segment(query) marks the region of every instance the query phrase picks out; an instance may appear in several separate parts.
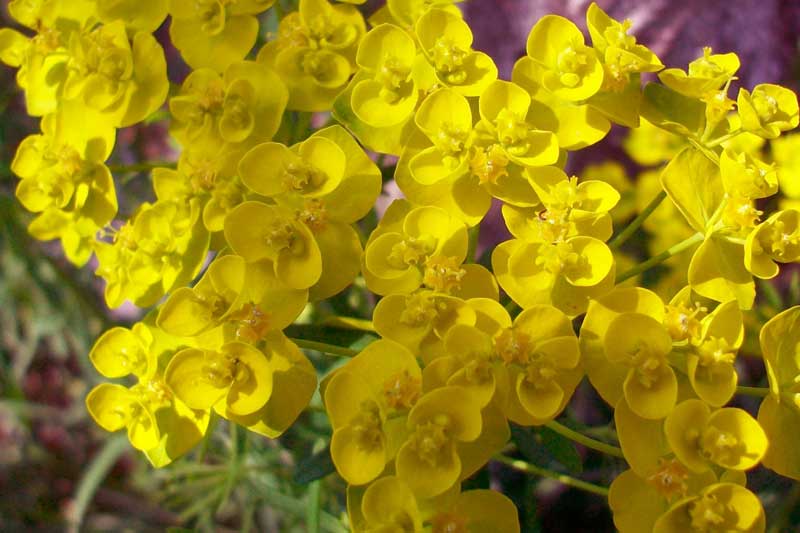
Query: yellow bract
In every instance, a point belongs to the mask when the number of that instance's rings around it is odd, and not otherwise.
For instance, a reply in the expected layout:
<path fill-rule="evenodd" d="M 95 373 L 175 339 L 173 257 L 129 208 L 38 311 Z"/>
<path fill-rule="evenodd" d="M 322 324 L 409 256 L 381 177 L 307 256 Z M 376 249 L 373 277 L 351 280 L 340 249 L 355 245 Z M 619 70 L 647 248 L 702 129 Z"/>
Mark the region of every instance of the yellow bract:
<path fill-rule="evenodd" d="M 795 306 L 780 313 L 767 322 L 761 330 L 759 339 L 769 381 L 770 393 L 763 401 L 758 412 L 758 420 L 769 439 L 770 445 L 763 460 L 765 466 L 796 480 L 800 479 L 800 455 L 792 437 L 800 426 L 800 405 L 798 405 L 798 377 L 800 373 L 800 361 L 798 349 L 800 341 L 800 307 Z"/>
<path fill-rule="evenodd" d="M 271 139 L 278 129 L 281 117 L 288 100 L 288 94 L 282 80 L 271 70 L 253 61 L 242 61 L 228 64 L 223 76 L 211 69 L 201 68 L 194 71 L 186 78 L 178 94 L 169 100 L 169 109 L 175 120 L 171 127 L 171 133 L 185 146 L 196 146 L 217 153 L 224 147 L 230 149 L 245 149 L 257 143 Z"/>
<path fill-rule="evenodd" d="M 440 208 L 431 206 L 412 208 L 406 202 L 395 202 L 391 209 L 392 215 L 384 218 L 367 243 L 364 256 L 364 275 L 369 288 L 379 294 L 410 293 L 424 283 L 431 283 L 434 289 L 441 291 L 446 287 L 441 284 L 457 283 L 464 274 L 459 271 L 467 251 L 467 231 L 465 225 Z M 426 276 L 429 268 L 437 271 Z"/>
<path fill-rule="evenodd" d="M 394 456 L 405 435 L 405 418 L 422 393 L 421 371 L 412 353 L 400 345 L 388 340 L 380 340 L 370 345 L 335 373 L 325 388 L 325 403 L 334 431 L 331 443 L 331 455 L 339 473 L 350 483 L 358 485 L 369 482 L 378 477 Z"/>
<path fill-rule="evenodd" d="M 365 23 L 359 11 L 351 5 L 332 5 L 326 0 L 300 0 L 298 11 L 289 14 L 280 21 L 277 39 L 268 43 L 259 51 L 258 62 L 267 65 L 278 73 L 289 89 L 288 108 L 301 111 L 324 111 L 330 109 L 334 99 L 347 83 L 356 66 L 355 61 L 356 51 L 365 31 Z"/>
<path fill-rule="evenodd" d="M 275 0 L 10 0 L 7 11 L 23 30 L 0 29 L 0 61 L 13 67 L 30 115 L 41 117 L 41 131 L 22 140 L 11 163 L 18 201 L 35 215 L 28 229 L 36 239 L 59 239 L 69 261 L 82 266 L 95 252 L 109 307 L 130 303 L 152 310 L 130 328 L 112 327 L 98 339 L 88 356 L 102 376 L 131 382 L 98 384 L 85 399 L 90 415 L 107 431 L 127 430 L 130 443 L 161 467 L 190 450 L 207 432 L 211 411 L 268 439 L 282 435 L 308 406 L 317 388 L 317 371 L 297 345 L 345 357 L 353 346 L 367 346 L 341 365 L 334 365 L 319 389 L 331 424 L 330 452 L 334 465 L 347 483 L 350 523 L 356 532 L 519 533 L 511 500 L 487 489 L 460 492 L 460 484 L 494 458 L 519 468 L 504 451 L 514 425 L 549 425 L 564 412 L 584 374 L 614 412 L 615 429 L 628 470 L 615 478 L 608 495 L 616 526 L 621 532 L 764 531 L 764 512 L 742 473 L 761 462 L 781 474 L 800 480 L 800 455 L 792 439 L 800 430 L 800 307 L 779 311 L 798 286 L 793 277 L 786 292 L 756 299 L 756 283 L 778 277 L 781 265 L 800 262 L 798 135 L 779 137 L 799 124 L 797 96 L 788 88 L 766 83 L 728 95 L 741 63 L 735 54 L 713 54 L 709 47 L 684 70 L 667 67 L 630 33 L 632 22 L 614 20 L 594 2 L 585 13 L 591 47 L 576 24 L 560 16 L 544 15 L 532 28 L 509 81 L 500 80 L 493 58 L 473 49 L 473 32 L 452 0 L 390 0 L 371 16 L 369 33 L 358 0 L 300 0 L 295 11 L 266 13 Z M 622 145 L 643 170 L 634 180 L 616 160 L 577 168 L 572 152 L 603 140 L 613 123 L 635 131 Z M 166 118 L 174 141 L 149 162 L 132 160 L 131 129 L 116 142 L 116 130 Z M 757 354 L 750 332 L 772 315 L 759 336 L 770 388 L 759 391 L 739 384 L 737 353 Z M 164 52 L 153 33 L 170 16 L 169 36 L 190 69 L 161 110 L 170 86 Z M 296 343 L 282 332 L 299 320 L 298 331 L 357 329 L 365 333 L 356 344 L 331 346 L 304 335 Z M 156 200 L 135 205 L 116 197 L 132 177 L 150 172 Z M 737 393 L 765 395 L 757 421 L 741 408 L 725 407 Z M 501 214 L 511 239 L 477 227 L 489 212 L 486 227 Z M 619 455 L 617 450 L 561 427 L 559 432 L 591 447 Z M 531 452 L 522 432 L 514 436 L 519 453 Z M 266 44 L 251 57 L 260 35 Z"/>
<path fill-rule="evenodd" d="M 229 64 L 244 59 L 256 42 L 259 26 L 256 15 L 271 7 L 275 0 L 229 0 L 222 2 L 215 0 L 171 0 L 170 5 L 171 22 L 170 29 L 170 36 L 174 44 L 180 51 L 185 61 L 194 69 L 209 68 L 221 73 Z"/>
<path fill-rule="evenodd" d="M 759 463 L 767 448 L 767 437 L 757 422 L 746 411 L 736 408 L 723 408 L 712 412 L 706 404 L 699 400 L 686 400 L 677 406 L 666 419 L 664 429 L 671 448 L 684 465 L 696 473 L 708 470 L 712 464 L 735 470 L 746 470 L 754 467 Z"/>

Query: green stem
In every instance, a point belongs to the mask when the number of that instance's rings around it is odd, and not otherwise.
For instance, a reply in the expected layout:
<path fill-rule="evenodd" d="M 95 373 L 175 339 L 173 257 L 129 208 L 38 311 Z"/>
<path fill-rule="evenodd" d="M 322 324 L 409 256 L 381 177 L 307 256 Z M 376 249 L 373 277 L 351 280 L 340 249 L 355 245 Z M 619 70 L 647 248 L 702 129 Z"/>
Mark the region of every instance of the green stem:
<path fill-rule="evenodd" d="M 710 160 L 719 166 L 719 156 L 712 150 L 706 147 L 706 145 L 696 140 L 691 137 L 687 137 L 687 140 L 696 148 L 701 152 Z"/>
<path fill-rule="evenodd" d="M 652 268 L 662 263 L 668 259 L 690 248 L 704 239 L 704 234 L 699 232 L 676 244 L 665 251 L 655 256 L 618 275 L 616 279 L 617 284 L 624 282 L 626 280 Z"/>
<path fill-rule="evenodd" d="M 756 397 L 767 397 L 770 393 L 770 389 L 761 387 L 737 386 L 736 390 L 737 394 L 746 395 Z"/>
<path fill-rule="evenodd" d="M 466 261 L 469 263 L 472 263 L 476 261 L 476 252 L 479 239 L 480 231 L 480 223 L 468 229 L 468 246 L 467 257 Z"/>
<path fill-rule="evenodd" d="M 762 292 L 768 304 L 776 310 L 780 310 L 784 309 L 782 298 L 779 292 L 771 282 L 767 280 L 759 279 L 758 281 L 758 285 Z"/>
<path fill-rule="evenodd" d="M 309 350 L 312 350 L 340 357 L 352 357 L 358 354 L 359 351 L 326 343 L 296 338 L 290 338 L 298 347 Z"/>
<path fill-rule="evenodd" d="M 706 142 L 705 145 L 708 148 L 712 148 L 717 146 L 731 139 L 740 134 L 743 130 L 739 128 L 715 139 L 709 142 Z"/>
<path fill-rule="evenodd" d="M 614 248 L 618 248 L 628 240 L 639 228 L 644 222 L 658 207 L 667 196 L 666 192 L 662 190 L 656 196 L 621 232 L 609 241 L 609 247 Z"/>
<path fill-rule="evenodd" d="M 143 162 L 126 165 L 108 165 L 108 169 L 113 174 L 136 173 L 147 172 L 157 168 L 171 168 L 173 169 L 177 167 L 177 162 L 157 161 L 149 161 L 147 162 Z"/>
<path fill-rule="evenodd" d="M 513 317 L 517 313 L 519 312 L 520 308 L 520 306 L 513 300 L 509 300 L 509 302 L 504 306 L 505 310 L 509 313 L 509 315 Z"/>
<path fill-rule="evenodd" d="M 534 465 L 527 462 L 502 455 L 495 455 L 493 459 L 520 471 L 536 475 L 553 479 L 565 485 L 590 492 L 602 496 L 607 497 L 609 492 L 607 488 L 587 482 Z"/>
<path fill-rule="evenodd" d="M 78 484 L 74 500 L 74 506 L 70 522 L 70 531 L 80 531 L 84 516 L 95 494 L 117 460 L 129 448 L 127 435 L 123 433 L 114 435 L 107 439 L 102 449 L 94 458 Z"/>
<path fill-rule="evenodd" d="M 320 507 L 321 501 L 321 480 L 317 479 L 309 484 L 307 496 L 308 496 L 306 520 L 306 524 L 308 533 L 319 533 L 320 529 L 321 511 Z"/>
<path fill-rule="evenodd" d="M 601 442 L 578 432 L 553 420 L 544 424 L 551 430 L 571 440 L 588 448 L 610 455 L 617 457 L 624 458 L 621 448 Z"/>

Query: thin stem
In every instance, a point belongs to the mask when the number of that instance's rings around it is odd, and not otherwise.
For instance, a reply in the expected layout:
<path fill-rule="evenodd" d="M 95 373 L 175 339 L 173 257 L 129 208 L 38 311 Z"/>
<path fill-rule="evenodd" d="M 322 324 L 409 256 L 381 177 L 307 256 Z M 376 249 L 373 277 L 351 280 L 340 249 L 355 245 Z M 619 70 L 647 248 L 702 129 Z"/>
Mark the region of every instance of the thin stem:
<path fill-rule="evenodd" d="M 699 232 L 676 244 L 665 251 L 655 256 L 618 275 L 616 279 L 617 284 L 624 282 L 626 280 L 652 268 L 662 263 L 668 259 L 690 248 L 704 239 L 704 235 Z"/>
<path fill-rule="evenodd" d="M 79 482 L 75 493 L 73 510 L 69 519 L 69 531 L 79 532 L 84 516 L 93 498 L 112 468 L 119 458 L 129 447 L 127 436 L 123 434 L 117 434 L 108 438 L 100 451 L 94 458 Z"/>
<path fill-rule="evenodd" d="M 468 229 L 468 241 L 467 262 L 472 263 L 477 260 L 476 256 L 476 252 L 479 240 L 480 232 L 480 223 Z"/>
<path fill-rule="evenodd" d="M 163 167 L 170 168 L 176 168 L 177 164 L 178 163 L 165 161 L 148 161 L 144 162 L 136 163 L 128 165 L 109 165 L 107 169 L 114 174 L 135 173 L 147 172 L 154 169 Z"/>
<path fill-rule="evenodd" d="M 307 495 L 307 500 L 306 523 L 308 533 L 320 533 L 321 509 L 321 480 L 317 479 L 309 484 Z"/>
<path fill-rule="evenodd" d="M 706 147 L 706 145 L 691 137 L 687 137 L 687 140 L 696 148 L 700 151 L 708 158 L 713 162 L 718 165 L 719 163 L 719 156 L 712 150 Z"/>
<path fill-rule="evenodd" d="M 312 350 L 340 357 L 352 357 L 358 354 L 359 351 L 326 343 L 308 340 L 307 339 L 289 338 L 299 347 L 305 349 Z"/>
<path fill-rule="evenodd" d="M 495 455 L 493 459 L 520 471 L 536 475 L 553 479 L 565 485 L 590 492 L 604 497 L 608 496 L 609 491 L 607 488 L 587 482 L 534 465 L 527 462 L 502 455 Z"/>
<path fill-rule="evenodd" d="M 737 394 L 746 395 L 756 397 L 767 397 L 770 393 L 770 389 L 761 387 L 737 386 L 736 390 Z"/>
<path fill-rule="evenodd" d="M 582 434 L 553 420 L 544 424 L 551 430 L 571 440 L 588 448 L 610 455 L 617 457 L 624 458 L 621 448 L 605 443 Z"/>
<path fill-rule="evenodd" d="M 712 148 L 722 144 L 723 143 L 742 133 L 743 129 L 739 128 L 734 130 L 711 141 L 705 143 L 706 148 Z"/>
<path fill-rule="evenodd" d="M 656 196 L 642 211 L 639 215 L 632 220 L 623 230 L 609 241 L 609 247 L 614 248 L 618 248 L 628 240 L 639 228 L 644 222 L 658 207 L 667 196 L 666 192 L 662 190 Z"/>

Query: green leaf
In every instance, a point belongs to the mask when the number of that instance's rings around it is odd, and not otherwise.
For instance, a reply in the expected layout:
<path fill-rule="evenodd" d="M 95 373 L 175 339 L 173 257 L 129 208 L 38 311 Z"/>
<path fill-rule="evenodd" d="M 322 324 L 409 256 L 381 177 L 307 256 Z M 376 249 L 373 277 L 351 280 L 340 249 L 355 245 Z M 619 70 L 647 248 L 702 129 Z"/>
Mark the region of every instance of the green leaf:
<path fill-rule="evenodd" d="M 688 281 L 694 291 L 701 295 L 719 302 L 734 300 L 738 301 L 740 308 L 744 310 L 752 308 L 755 297 L 755 284 L 751 275 L 744 266 L 744 245 L 728 242 L 711 234 L 699 247 L 692 258 L 688 272 Z"/>
<path fill-rule="evenodd" d="M 323 449 L 300 462 L 297 466 L 293 477 L 293 481 L 298 484 L 305 485 L 322 478 L 334 472 L 335 468 L 330 453 L 329 445 Z"/>
<path fill-rule="evenodd" d="M 644 96 L 641 106 L 641 116 L 662 129 L 684 136 L 695 136 L 702 132 L 705 126 L 705 104 L 701 101 L 690 98 L 657 83 L 648 83 L 644 89 Z"/>
<path fill-rule="evenodd" d="M 672 159 L 662 172 L 660 179 L 662 186 L 669 197 L 693 229 L 705 234 L 712 228 L 707 228 L 709 222 L 720 205 L 724 196 L 724 190 L 718 166 L 710 160 L 698 150 L 692 147 L 686 147 Z"/>
<path fill-rule="evenodd" d="M 640 110 L 642 98 L 640 74 L 633 74 L 623 91 L 600 91 L 590 98 L 587 102 L 589 106 L 599 111 L 612 121 L 629 128 L 638 128 L 640 123 Z"/>

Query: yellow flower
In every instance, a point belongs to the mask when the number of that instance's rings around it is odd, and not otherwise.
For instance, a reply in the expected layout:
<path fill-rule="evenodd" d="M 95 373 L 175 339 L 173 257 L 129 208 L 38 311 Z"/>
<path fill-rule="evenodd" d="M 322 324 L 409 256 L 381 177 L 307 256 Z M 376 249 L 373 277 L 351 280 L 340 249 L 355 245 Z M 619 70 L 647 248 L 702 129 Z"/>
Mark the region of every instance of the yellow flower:
<path fill-rule="evenodd" d="M 577 338 L 573 332 L 571 322 L 565 314 L 552 306 L 538 305 L 526 309 L 519 314 L 512 324 L 500 324 L 500 328 L 493 332 L 490 342 L 493 360 L 504 372 L 497 372 L 498 387 L 508 387 L 506 413 L 510 420 L 523 425 L 542 424 L 557 417 L 567 404 L 583 375 Z"/>
<path fill-rule="evenodd" d="M 55 114 L 48 115 L 41 121 L 42 134 L 29 136 L 22 141 L 11 164 L 11 170 L 22 179 L 16 187 L 16 196 L 27 209 L 40 214 L 31 224 L 30 231 L 35 238 L 44 239 L 60 238 L 66 255 L 70 261 L 78 265 L 84 265 L 91 255 L 95 234 L 113 218 L 117 211 L 117 199 L 111 174 L 103 162 L 111 152 L 114 142 L 113 129 L 100 131 L 88 128 L 82 131 L 78 128 L 66 127 L 66 121 L 73 119 L 78 111 L 74 106 L 67 106 Z"/>
<path fill-rule="evenodd" d="M 104 333 L 96 342 L 90 353 L 90 360 L 102 375 L 109 378 L 118 378 L 133 374 L 138 378 L 138 383 L 129 388 L 117 384 L 103 383 L 93 388 L 87 396 L 86 403 L 89 413 L 102 428 L 111 432 L 126 428 L 130 442 L 136 448 L 144 452 L 155 467 L 165 466 L 197 444 L 205 433 L 209 422 L 208 414 L 188 408 L 180 399 L 175 397 L 164 381 L 162 373 L 158 368 L 158 360 L 168 347 L 158 336 L 159 332 L 142 323 L 136 323 L 131 330 L 117 326 Z"/>
<path fill-rule="evenodd" d="M 386 476 L 369 485 L 362 497 L 360 511 L 365 523 L 363 529 L 353 531 L 397 531 L 405 533 L 419 533 L 423 532 L 421 515 L 414 492 L 399 478 L 395 476 Z"/>
<path fill-rule="evenodd" d="M 725 148 L 720 157 L 720 171 L 723 185 L 727 193 L 732 196 L 736 195 L 751 199 L 765 198 L 774 195 L 778 190 L 778 176 L 774 165 L 770 165 L 756 158 L 744 151 L 738 153 L 730 148 Z"/>
<path fill-rule="evenodd" d="M 621 533 L 629 533 L 652 532 L 655 524 L 672 506 L 696 496 L 706 487 L 713 485 L 717 481 L 715 475 L 709 471 L 698 475 L 689 471 L 675 459 L 663 461 L 651 474 L 643 476 L 632 470 L 627 470 L 615 478 L 611 485 L 608 498 L 615 525 Z M 688 526 L 679 531 L 692 531 Z"/>
<path fill-rule="evenodd" d="M 712 464 L 735 470 L 747 470 L 757 466 L 767 449 L 768 443 L 766 434 L 756 420 L 744 410 L 736 408 L 724 408 L 713 411 L 701 400 L 688 399 L 677 405 L 664 422 L 664 430 L 668 441 L 676 456 L 692 471 L 701 472 L 710 469 Z"/>
<path fill-rule="evenodd" d="M 136 323 L 131 329 L 116 327 L 109 329 L 98 338 L 89 354 L 90 360 L 101 375 L 108 378 L 120 378 L 132 374 L 142 378 L 153 376 L 156 372 L 157 366 L 157 360 L 150 348 L 154 340 L 153 335 L 149 328 L 141 323 Z"/>
<path fill-rule="evenodd" d="M 708 486 L 696 495 L 676 503 L 654 523 L 653 533 L 672 533 L 718 531 L 726 531 L 740 533 L 762 533 L 766 530 L 764 511 L 759 499 L 744 487 L 731 483 L 719 483 Z"/>
<path fill-rule="evenodd" d="M 358 485 L 370 482 L 382 473 L 387 463 L 392 460 L 405 434 L 405 417 L 416 403 L 422 392 L 421 371 L 412 353 L 402 346 L 389 340 L 380 340 L 371 344 L 341 368 L 335 371 L 324 392 L 325 405 L 334 431 L 331 442 L 331 455 L 338 471 L 347 482 Z"/>
<path fill-rule="evenodd" d="M 731 80 L 739 68 L 740 62 L 737 55 L 733 53 L 721 54 L 712 54 L 712 49 L 706 46 L 703 50 L 703 56 L 689 63 L 688 72 L 675 68 L 668 68 L 658 74 L 659 79 L 669 88 L 691 98 L 701 98 L 710 92 L 718 90 Z"/>
<path fill-rule="evenodd" d="M 542 205 L 532 208 L 521 208 L 504 204 L 502 212 L 508 228 L 514 236 L 527 242 L 557 243 L 581 235 L 604 241 L 612 235 L 612 219 L 609 212 L 619 201 L 620 195 L 614 187 L 602 181 L 596 180 L 586 180 L 579 183 L 576 176 L 568 178 L 564 172 L 556 167 L 526 170 L 526 175 L 540 200 Z"/>
<path fill-rule="evenodd" d="M 97 242 L 95 246 L 99 263 L 96 273 L 106 280 L 105 297 L 109 307 L 118 307 L 127 299 L 140 306 L 153 305 L 165 294 L 193 278 L 199 272 L 209 246 L 209 235 L 204 226 L 197 206 L 168 201 L 160 201 L 153 204 L 142 204 L 133 219 L 114 233 L 112 242 Z"/>
<path fill-rule="evenodd" d="M 259 52 L 257 61 L 268 66 L 276 71 L 289 89 L 288 109 L 302 111 L 328 111 L 338 93 L 345 87 L 351 75 L 356 69 L 355 58 L 358 45 L 365 31 L 365 23 L 358 9 L 351 5 L 332 5 L 326 0 L 300 0 L 298 12 L 290 13 L 281 19 L 277 39 L 266 44 Z"/>
<path fill-rule="evenodd" d="M 438 495 L 450 488 L 458 481 L 462 471 L 462 462 L 458 452 L 457 444 L 476 440 L 481 434 L 482 422 L 479 402 L 465 389 L 454 386 L 448 386 L 428 392 L 419 399 L 408 415 L 407 425 L 409 436 L 397 452 L 396 465 L 397 476 L 405 482 L 418 497 L 426 498 Z"/>
<path fill-rule="evenodd" d="M 129 40 L 123 20 L 116 20 L 91 31 L 73 34 L 69 42 L 68 51 L 69 57 L 65 65 L 65 77 L 61 97 L 65 99 L 78 99 L 86 106 L 102 113 L 107 122 L 116 127 L 129 126 L 142 120 L 160 107 L 166 98 L 169 84 L 167 79 L 166 66 L 163 49 L 151 34 L 139 31 Z"/>
<path fill-rule="evenodd" d="M 234 208 L 225 219 L 224 232 L 226 240 L 235 253 L 243 257 L 249 263 L 266 259 L 272 262 L 275 275 L 281 282 L 294 289 L 307 289 L 318 281 L 322 273 L 322 259 L 320 250 L 309 228 L 296 218 L 290 210 L 283 206 L 271 205 L 255 201 L 247 201 Z M 253 224 L 252 220 L 260 220 L 261 224 Z"/>
<path fill-rule="evenodd" d="M 531 97 L 524 89 L 512 83 L 496 80 L 488 85 L 479 98 L 480 120 L 475 129 L 476 133 L 470 165 L 472 173 L 491 195 L 511 204 L 523 206 L 537 205 L 538 199 L 523 169 L 553 164 L 559 159 L 558 140 L 552 132 L 539 130 L 529 123 Z"/>
<path fill-rule="evenodd" d="M 209 232 L 219 232 L 223 230 L 225 216 L 236 206 L 245 200 L 246 189 L 237 175 L 236 168 L 242 154 L 240 150 L 223 150 L 218 153 L 192 146 L 182 152 L 176 169 L 160 167 L 154 168 L 151 174 L 156 197 L 160 200 L 182 201 L 188 203 L 197 202 L 202 208 L 202 221 Z"/>
<path fill-rule="evenodd" d="M 451 10 L 431 7 L 418 18 L 414 28 L 420 47 L 429 63 L 436 85 L 450 88 L 465 96 L 478 96 L 489 83 L 497 78 L 497 68 L 491 58 L 484 53 L 475 51 L 471 48 L 473 37 L 470 28 L 462 18 Z"/>
<path fill-rule="evenodd" d="M 534 60 L 538 67 L 536 75 L 541 85 L 560 99 L 572 102 L 586 100 L 600 90 L 604 76 L 603 68 L 593 49 L 585 45 L 584 38 L 577 26 L 567 19 L 556 15 L 546 15 L 540 19 L 532 29 L 528 37 L 526 46 L 527 56 Z"/>
<path fill-rule="evenodd" d="M 608 85 L 611 90 L 627 84 L 631 74 L 645 72 L 656 72 L 662 69 L 663 65 L 651 50 L 637 42 L 635 37 L 628 34 L 632 24 L 630 20 L 626 20 L 620 23 L 607 15 L 594 1 L 587 10 L 586 14 L 587 26 L 595 49 L 602 55 L 605 71 L 604 85 Z"/>
<path fill-rule="evenodd" d="M 800 455 L 794 437 L 800 429 L 800 379 L 800 358 L 798 358 L 800 338 L 800 306 L 795 306 L 776 315 L 763 326 L 759 337 L 762 354 L 766 367 L 769 381 L 770 393 L 763 401 L 758 412 L 758 421 L 766 434 L 770 444 L 763 461 L 764 465 L 778 473 L 796 480 L 800 480 Z"/>
<path fill-rule="evenodd" d="M 445 269 L 454 276 L 459 276 L 457 269 L 465 258 L 467 250 L 467 231 L 465 225 L 444 210 L 433 206 L 424 206 L 411 209 L 407 202 L 394 203 L 391 217 L 386 216 L 367 242 L 364 256 L 365 278 L 369 289 L 379 294 L 410 293 L 424 283 L 426 270 L 430 261 L 436 261 L 436 268 Z M 396 222 L 388 223 L 395 217 Z M 447 258 L 447 262 L 440 261 Z"/>
<path fill-rule="evenodd" d="M 674 407 L 678 392 L 677 378 L 666 357 L 672 350 L 672 338 L 664 325 L 665 307 L 658 295 L 646 289 L 637 287 L 633 288 L 618 288 L 590 303 L 580 333 L 580 344 L 586 370 L 592 384 L 602 397 L 611 405 L 617 405 L 623 397 L 638 416 L 649 419 L 664 418 Z"/>
<path fill-rule="evenodd" d="M 257 143 L 271 139 L 278 129 L 288 98 L 288 93 L 281 79 L 271 70 L 253 61 L 241 61 L 229 64 L 222 75 L 208 68 L 195 69 L 184 81 L 178 94 L 169 100 L 170 111 L 175 120 L 171 126 L 171 133 L 185 146 L 219 153 L 224 149 L 246 149 Z"/>
<path fill-rule="evenodd" d="M 444 347 L 443 341 L 448 330 L 456 324 L 474 325 L 476 318 L 475 310 L 466 302 L 459 298 L 423 289 L 409 294 L 390 294 L 381 299 L 376 306 L 373 313 L 373 323 L 376 330 L 381 336 L 401 343 L 414 353 L 421 356 L 426 362 L 443 353 Z"/>
<path fill-rule="evenodd" d="M 740 89 L 737 100 L 737 104 L 743 129 L 766 139 L 773 139 L 778 137 L 780 132 L 795 129 L 798 125 L 798 103 L 796 94 L 791 90 L 777 85 L 769 84 L 760 84 L 755 87 L 751 93 L 744 89 Z"/>
<path fill-rule="evenodd" d="M 743 316 L 736 302 L 726 302 L 717 306 L 715 310 L 702 319 L 700 335 L 691 339 L 692 347 L 686 356 L 687 371 L 690 382 L 695 392 L 702 400 L 715 407 L 719 407 L 727 403 L 732 397 L 736 389 L 738 378 L 734 365 L 737 350 L 741 347 L 744 337 Z"/>
<path fill-rule="evenodd" d="M 769 279 L 778 275 L 780 269 L 777 263 L 791 263 L 800 259 L 800 233 L 798 226 L 800 219 L 800 211 L 793 209 L 788 209 L 774 213 L 767 220 L 760 224 L 748 235 L 745 246 L 744 264 L 748 271 L 761 279 Z"/>
<path fill-rule="evenodd" d="M 585 311 L 590 299 L 599 297 L 613 288 L 615 271 L 613 255 L 606 244 L 595 238 L 583 236 L 574 236 L 559 242 L 541 242 L 527 243 L 518 239 L 509 240 L 497 246 L 492 255 L 492 265 L 499 284 L 517 304 L 524 308 L 539 304 L 551 304 L 570 316 L 577 316 Z"/>
<path fill-rule="evenodd" d="M 230 64 L 242 60 L 251 50 L 257 39 L 259 24 L 255 16 L 271 7 L 275 0 L 227 0 L 223 2 L 215 0 L 171 0 L 170 5 L 171 22 L 170 29 L 170 37 L 186 62 L 194 69 L 209 68 L 217 72 L 223 72 Z"/>
<path fill-rule="evenodd" d="M 350 98 L 352 110 L 359 119 L 370 126 L 378 128 L 396 125 L 410 117 L 416 106 L 418 98 L 418 87 L 413 75 L 413 69 L 417 56 L 416 45 L 411 36 L 397 26 L 385 24 L 376 27 L 366 34 L 359 45 L 356 57 L 356 61 L 362 72 L 370 76 L 354 84 Z"/>

